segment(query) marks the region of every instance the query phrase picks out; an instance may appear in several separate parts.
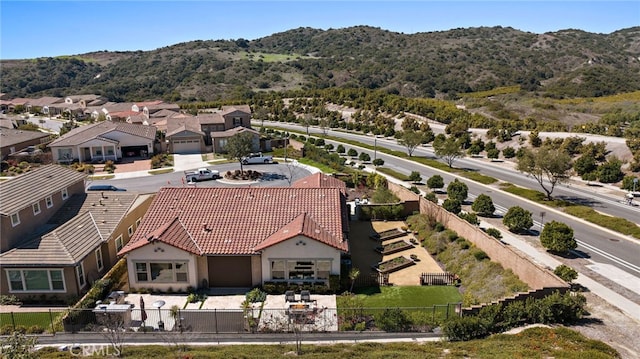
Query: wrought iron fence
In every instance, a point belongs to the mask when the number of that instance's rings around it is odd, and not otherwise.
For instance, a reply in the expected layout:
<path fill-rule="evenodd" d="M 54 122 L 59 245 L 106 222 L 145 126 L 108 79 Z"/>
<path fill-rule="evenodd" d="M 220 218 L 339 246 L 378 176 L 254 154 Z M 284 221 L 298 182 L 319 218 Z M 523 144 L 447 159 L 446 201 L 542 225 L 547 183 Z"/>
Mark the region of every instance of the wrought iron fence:
<path fill-rule="evenodd" d="M 459 315 L 460 303 L 416 308 L 317 308 L 313 307 L 277 309 L 187 309 L 181 310 L 132 308 L 122 311 L 110 311 L 98 309 L 80 310 L 71 309 L 63 313 L 47 312 L 32 313 L 26 312 L 2 313 L 0 326 L 4 335 L 16 330 L 33 333 L 52 332 L 66 332 L 70 333 L 115 330 L 138 332 L 156 332 L 161 331 L 215 333 L 255 333 L 302 332 L 331 332 L 357 330 L 362 331 L 368 330 L 428 332 L 453 315 Z M 62 315 L 61 321 L 55 318 Z"/>

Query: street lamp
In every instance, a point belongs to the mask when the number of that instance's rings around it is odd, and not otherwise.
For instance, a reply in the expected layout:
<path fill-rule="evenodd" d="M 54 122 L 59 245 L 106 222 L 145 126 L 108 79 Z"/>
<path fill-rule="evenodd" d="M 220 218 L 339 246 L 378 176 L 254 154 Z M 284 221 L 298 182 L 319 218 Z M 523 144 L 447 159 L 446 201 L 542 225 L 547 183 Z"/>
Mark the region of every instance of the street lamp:
<path fill-rule="evenodd" d="M 544 217 L 546 213 L 547 212 L 541 211 L 540 214 L 541 218 L 541 222 L 540 225 L 541 231 L 543 230 L 544 222 Z"/>
<path fill-rule="evenodd" d="M 374 137 L 374 162 L 377 158 L 377 137 Z"/>
<path fill-rule="evenodd" d="M 161 314 L 161 307 L 165 305 L 167 303 L 163 300 L 158 300 L 153 302 L 152 306 L 157 308 L 158 310 L 159 315 L 158 328 L 160 331 L 164 330 L 164 322 L 162 321 Z"/>

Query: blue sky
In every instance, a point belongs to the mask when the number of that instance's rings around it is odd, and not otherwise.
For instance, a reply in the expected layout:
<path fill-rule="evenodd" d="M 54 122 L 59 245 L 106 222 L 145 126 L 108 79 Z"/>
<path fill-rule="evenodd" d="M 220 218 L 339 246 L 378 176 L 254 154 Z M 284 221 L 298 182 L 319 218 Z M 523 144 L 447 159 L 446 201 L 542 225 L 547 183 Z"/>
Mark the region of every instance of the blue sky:
<path fill-rule="evenodd" d="M 640 25 L 640 1 L 451 1 L 337 1 L 150 1 L 0 1 L 0 59 L 16 59 L 78 54 L 102 50 L 116 51 L 149 50 L 191 40 L 254 39 L 304 26 L 324 29 L 368 25 L 396 32 L 411 33 L 436 31 L 479 26 L 508 26 L 528 32 L 541 33 L 571 28 L 600 33 L 608 33 L 624 28 Z"/>

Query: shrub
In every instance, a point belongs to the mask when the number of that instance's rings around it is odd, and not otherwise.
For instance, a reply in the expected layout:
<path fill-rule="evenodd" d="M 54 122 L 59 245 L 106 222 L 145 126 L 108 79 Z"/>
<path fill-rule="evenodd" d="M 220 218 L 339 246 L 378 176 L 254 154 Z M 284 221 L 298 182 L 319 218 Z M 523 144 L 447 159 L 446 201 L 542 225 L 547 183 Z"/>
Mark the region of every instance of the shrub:
<path fill-rule="evenodd" d="M 420 194 L 420 190 L 415 186 L 411 186 L 409 190 L 414 193 L 419 194 Z"/>
<path fill-rule="evenodd" d="M 485 337 L 488 333 L 482 320 L 482 319 L 476 316 L 467 316 L 459 317 L 455 316 L 443 323 L 442 330 L 445 336 L 451 341 L 465 341 Z"/>
<path fill-rule="evenodd" d="M 414 183 L 419 183 L 422 179 L 420 172 L 416 171 L 412 171 L 409 176 L 409 180 Z"/>
<path fill-rule="evenodd" d="M 487 234 L 497 239 L 501 239 L 502 237 L 501 233 L 498 229 L 494 228 L 487 228 L 486 231 Z"/>
<path fill-rule="evenodd" d="M 561 264 L 554 269 L 554 274 L 555 274 L 562 279 L 567 282 L 570 283 L 578 277 L 578 272 L 572 268 L 563 264 Z"/>
<path fill-rule="evenodd" d="M 476 214 L 474 213 L 460 213 L 458 216 L 471 224 L 475 225 L 479 225 L 480 222 L 479 221 Z"/>
<path fill-rule="evenodd" d="M 267 293 L 263 292 L 260 288 L 255 288 L 248 292 L 247 292 L 245 296 L 247 301 L 250 303 L 263 302 L 266 300 Z"/>
<path fill-rule="evenodd" d="M 463 182 L 457 180 L 459 179 L 455 179 L 454 181 L 449 183 L 447 187 L 447 194 L 449 198 L 457 200 L 461 203 L 467 198 L 468 194 L 468 186 Z"/>
<path fill-rule="evenodd" d="M 435 193 L 434 192 L 430 192 L 424 195 L 425 199 L 426 199 L 434 203 L 438 203 L 438 199 Z"/>
<path fill-rule="evenodd" d="M 489 259 L 489 256 L 483 251 L 478 249 L 474 251 L 473 250 L 473 255 L 476 260 L 481 261 L 487 259 Z"/>
<path fill-rule="evenodd" d="M 378 167 L 384 165 L 384 160 L 380 158 L 375 158 L 377 159 L 374 159 L 372 163 L 373 163 L 374 166 Z"/>
<path fill-rule="evenodd" d="M 456 199 L 448 198 L 443 202 L 442 206 L 444 209 L 452 213 L 456 214 L 460 213 L 461 209 L 461 202 Z"/>
<path fill-rule="evenodd" d="M 532 213 L 518 206 L 514 206 L 509 209 L 503 218 L 503 224 L 508 227 L 510 231 L 518 233 L 528 230 L 533 224 Z"/>
<path fill-rule="evenodd" d="M 508 159 L 516 156 L 516 152 L 514 148 L 509 146 L 507 147 L 505 147 L 502 151 L 504 157 Z"/>
<path fill-rule="evenodd" d="M 351 157 L 355 157 L 358 156 L 358 152 L 355 149 L 351 148 L 347 151 L 347 155 Z"/>
<path fill-rule="evenodd" d="M 387 332 L 403 332 L 408 330 L 411 326 L 411 322 L 405 313 L 401 309 L 397 308 L 386 308 L 382 313 L 375 316 L 375 322 L 377 327 Z"/>
<path fill-rule="evenodd" d="M 552 221 L 545 224 L 540 237 L 541 244 L 546 248 L 551 251 L 559 253 L 566 253 L 570 250 L 577 248 L 577 243 L 574 237 L 574 232 L 572 228 L 562 222 Z"/>
<path fill-rule="evenodd" d="M 428 179 L 427 182 L 427 186 L 432 189 L 439 189 L 444 187 L 444 180 L 442 176 L 438 175 L 434 175 Z"/>
<path fill-rule="evenodd" d="M 472 210 L 476 212 L 481 216 L 492 216 L 495 211 L 495 207 L 492 201 L 491 197 L 485 194 L 480 194 L 472 204 Z"/>
<path fill-rule="evenodd" d="M 33 325 L 28 328 L 27 327 L 26 333 L 29 334 L 41 334 L 44 332 L 44 328 L 38 325 Z"/>

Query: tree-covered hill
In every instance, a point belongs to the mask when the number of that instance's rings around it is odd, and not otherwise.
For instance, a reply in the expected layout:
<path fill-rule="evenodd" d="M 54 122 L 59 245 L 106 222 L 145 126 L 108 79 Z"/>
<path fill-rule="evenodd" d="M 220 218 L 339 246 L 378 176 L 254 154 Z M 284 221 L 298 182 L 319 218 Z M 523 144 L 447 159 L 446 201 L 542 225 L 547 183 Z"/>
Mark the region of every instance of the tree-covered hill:
<path fill-rule="evenodd" d="M 427 33 L 403 34 L 365 26 L 324 30 L 299 28 L 251 41 L 243 39 L 187 42 L 150 51 L 120 52 L 97 52 L 75 56 L 4 61 L 0 62 L 1 91 L 11 97 L 64 96 L 69 94 L 92 93 L 102 94 L 114 101 L 161 99 L 178 102 L 205 101 L 245 97 L 252 91 L 304 89 L 339 87 L 377 89 L 410 97 L 436 97 L 455 98 L 465 93 L 488 90 L 504 86 L 519 85 L 522 90 L 556 98 L 581 97 L 598 97 L 640 89 L 640 27 L 628 28 L 609 34 L 597 34 L 576 30 L 566 30 L 542 34 L 523 32 L 512 28 L 492 27 L 469 28 Z"/>

